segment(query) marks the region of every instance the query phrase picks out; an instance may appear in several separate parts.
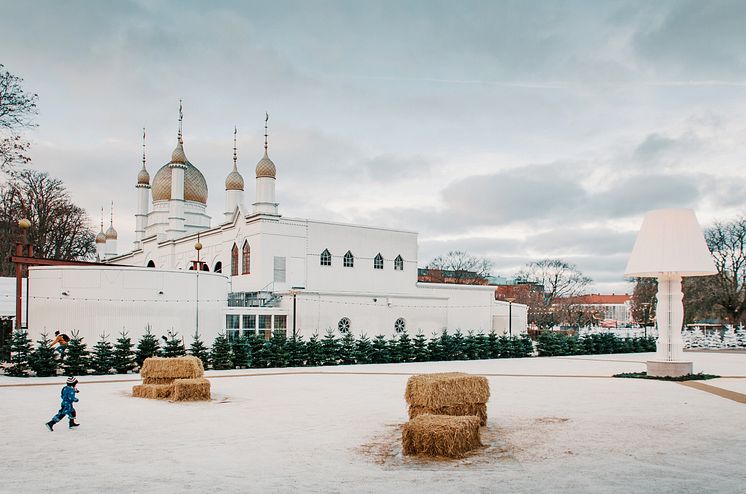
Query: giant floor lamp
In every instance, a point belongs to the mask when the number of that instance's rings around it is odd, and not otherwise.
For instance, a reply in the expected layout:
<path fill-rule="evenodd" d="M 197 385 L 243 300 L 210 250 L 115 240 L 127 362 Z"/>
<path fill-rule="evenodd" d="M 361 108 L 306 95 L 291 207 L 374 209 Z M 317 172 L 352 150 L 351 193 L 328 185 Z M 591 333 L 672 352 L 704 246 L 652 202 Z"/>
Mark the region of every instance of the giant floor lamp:
<path fill-rule="evenodd" d="M 685 361 L 683 353 L 683 340 L 681 334 L 684 312 L 683 308 L 682 277 L 712 275 L 717 273 L 714 263 L 693 210 L 689 209 L 662 209 L 648 212 L 645 216 L 625 271 L 625 277 L 652 277 L 658 279 L 657 305 L 656 316 L 659 334 L 656 359 L 647 362 L 647 373 L 651 376 L 664 376 L 677 377 L 692 373 L 693 365 L 691 361 Z"/>

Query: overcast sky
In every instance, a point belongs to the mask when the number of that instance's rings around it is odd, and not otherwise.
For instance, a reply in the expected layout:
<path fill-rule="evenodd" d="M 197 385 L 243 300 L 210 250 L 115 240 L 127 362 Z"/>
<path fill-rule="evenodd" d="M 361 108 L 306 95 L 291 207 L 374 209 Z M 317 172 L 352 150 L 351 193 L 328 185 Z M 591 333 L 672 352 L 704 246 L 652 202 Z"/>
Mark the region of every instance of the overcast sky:
<path fill-rule="evenodd" d="M 495 275 L 512 276 L 526 261 L 555 256 L 574 263 L 594 280 L 594 291 L 629 291 L 622 273 L 644 211 L 662 207 L 693 207 L 703 225 L 746 212 L 746 1 L 539 2 L 391 1 L 288 2 L 0 1 L 0 63 L 24 80 L 26 91 L 39 93 L 38 127 L 29 136 L 33 144 L 33 166 L 62 179 L 98 228 L 100 208 L 113 199 L 121 252 L 134 240 L 135 182 L 141 163 L 141 128 L 147 127 L 149 173 L 168 162 L 176 139 L 179 97 L 184 101 L 185 153 L 209 181 L 208 211 L 216 226 L 224 208 L 224 179 L 232 166 L 232 127 L 238 126 L 239 168 L 247 182 L 246 203 L 253 203 L 253 168 L 262 154 L 264 111 L 270 114 L 270 154 L 277 167 L 277 194 L 282 215 L 418 230 L 421 267 L 437 255 L 456 248 L 493 259 Z"/>

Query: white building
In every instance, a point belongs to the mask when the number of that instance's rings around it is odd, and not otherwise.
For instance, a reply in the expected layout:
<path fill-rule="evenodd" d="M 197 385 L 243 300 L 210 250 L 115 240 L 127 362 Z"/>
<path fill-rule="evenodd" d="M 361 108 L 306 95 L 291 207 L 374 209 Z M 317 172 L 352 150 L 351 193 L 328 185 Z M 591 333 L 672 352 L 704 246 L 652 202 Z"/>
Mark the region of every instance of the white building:
<path fill-rule="evenodd" d="M 219 332 L 262 332 L 268 337 L 273 330 L 298 331 L 306 336 L 329 329 L 372 336 L 407 330 L 411 335 L 421 330 L 427 335 L 444 329 L 507 333 L 508 303 L 495 300 L 494 287 L 423 283 L 417 281 L 418 249 L 416 232 L 281 216 L 276 196 L 277 168 L 269 157 L 265 133 L 265 151 L 255 168 L 255 184 L 251 207 L 245 206 L 244 179 L 239 171 L 234 142 L 234 159 L 225 182 L 225 211 L 214 226 L 206 213 L 208 186 L 200 170 L 186 157 L 180 122 L 177 143 L 170 160 L 157 171 L 151 184 L 143 152 L 143 163 L 135 185 L 137 205 L 134 249 L 116 256 L 116 232 L 112 226 L 97 237 L 100 258 L 113 266 L 31 268 L 30 330 L 76 329 L 91 342 L 103 331 L 113 335 L 124 329 L 137 339 L 148 325 L 157 335 L 173 329 L 188 337 L 197 327 L 208 342 Z M 512 331 L 526 332 L 526 306 L 512 304 Z M 195 273 L 198 248 L 202 273 Z M 199 300 L 199 321 L 196 314 Z"/>

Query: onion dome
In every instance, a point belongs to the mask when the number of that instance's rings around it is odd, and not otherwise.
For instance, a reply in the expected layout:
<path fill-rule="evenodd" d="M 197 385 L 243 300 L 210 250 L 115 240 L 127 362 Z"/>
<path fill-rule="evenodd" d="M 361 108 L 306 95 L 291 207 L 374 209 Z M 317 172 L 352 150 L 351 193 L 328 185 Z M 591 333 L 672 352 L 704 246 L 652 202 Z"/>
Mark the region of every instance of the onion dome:
<path fill-rule="evenodd" d="M 170 164 L 186 164 L 188 161 L 185 154 L 183 147 L 183 143 L 181 137 L 179 137 L 176 147 L 172 153 L 171 161 Z"/>
<path fill-rule="evenodd" d="M 105 243 L 106 241 L 106 235 L 102 229 L 96 236 L 95 239 L 95 243 L 98 244 Z"/>
<path fill-rule="evenodd" d="M 137 184 L 140 185 L 149 185 L 150 181 L 150 176 L 144 166 L 143 167 L 138 174 L 137 179 Z"/>
<path fill-rule="evenodd" d="M 186 160 L 186 168 L 184 172 L 184 200 L 201 203 L 206 205 L 208 196 L 208 189 L 206 181 L 201 172 L 193 165 Z M 161 167 L 156 173 L 152 184 L 152 188 L 151 192 L 153 201 L 166 201 L 171 199 L 171 184 L 172 170 L 169 163 Z"/>
<path fill-rule="evenodd" d="M 110 225 L 105 234 L 105 239 L 108 240 L 116 240 L 118 235 L 116 231 L 113 227 L 113 225 Z"/>
<path fill-rule="evenodd" d="M 227 177 L 225 181 L 225 190 L 237 190 L 244 191 L 244 180 L 241 174 L 240 174 L 235 167 L 234 169 Z"/>
<path fill-rule="evenodd" d="M 263 158 L 257 163 L 256 168 L 256 178 L 266 177 L 271 178 L 276 178 L 276 168 L 273 162 L 268 156 L 266 149 Z"/>

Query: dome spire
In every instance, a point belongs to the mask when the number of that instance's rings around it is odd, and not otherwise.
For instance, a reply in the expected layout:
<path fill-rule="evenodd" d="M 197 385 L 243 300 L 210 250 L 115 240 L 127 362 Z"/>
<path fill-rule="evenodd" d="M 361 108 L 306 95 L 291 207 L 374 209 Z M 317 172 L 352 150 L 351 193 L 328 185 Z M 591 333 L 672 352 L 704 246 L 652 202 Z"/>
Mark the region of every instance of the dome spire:
<path fill-rule="evenodd" d="M 237 138 L 237 128 L 238 127 L 234 126 L 234 136 L 233 157 L 233 166 L 234 164 L 233 170 L 237 172 L 237 144 L 236 146 Z"/>
<path fill-rule="evenodd" d="M 100 232 L 96 235 L 95 239 L 95 243 L 98 244 L 102 244 L 106 242 L 106 236 L 103 229 L 104 215 L 104 209 L 102 206 L 101 210 L 100 227 Z"/>
<path fill-rule="evenodd" d="M 233 158 L 233 169 L 226 178 L 225 185 L 225 190 L 237 190 L 244 191 L 244 180 L 240 173 L 238 172 L 237 167 L 237 127 L 234 126 L 234 135 Z"/>
<path fill-rule="evenodd" d="M 179 116 L 178 137 L 178 142 L 182 144 L 183 144 L 182 135 L 182 128 L 183 114 L 182 103 L 182 99 L 180 99 L 179 102 Z"/>
<path fill-rule="evenodd" d="M 268 112 L 265 111 L 265 126 L 264 143 L 265 155 L 267 154 L 268 148 L 268 130 L 267 132 L 268 124 L 268 118 L 269 120 Z"/>
<path fill-rule="evenodd" d="M 276 178 L 276 167 L 268 155 L 268 136 L 267 125 L 269 117 L 267 112 L 265 110 L 265 132 L 264 136 L 265 140 L 264 145 L 264 155 L 258 163 L 256 167 L 256 177 L 259 178 L 265 177 L 270 178 Z"/>
<path fill-rule="evenodd" d="M 149 174 L 146 169 L 146 132 L 143 126 L 142 146 L 143 150 L 142 164 L 142 168 L 138 174 L 137 181 L 138 185 L 149 185 Z"/>
<path fill-rule="evenodd" d="M 183 112 L 182 101 L 180 98 L 179 103 L 179 123 L 178 128 L 177 143 L 176 147 L 172 153 L 171 164 L 178 164 L 185 165 L 188 161 L 185 155 L 183 147 L 183 134 L 182 130 Z"/>
<path fill-rule="evenodd" d="M 111 203 L 110 226 L 107 230 L 105 234 L 107 240 L 116 240 L 118 236 L 116 231 L 113 226 L 113 200 Z"/>

